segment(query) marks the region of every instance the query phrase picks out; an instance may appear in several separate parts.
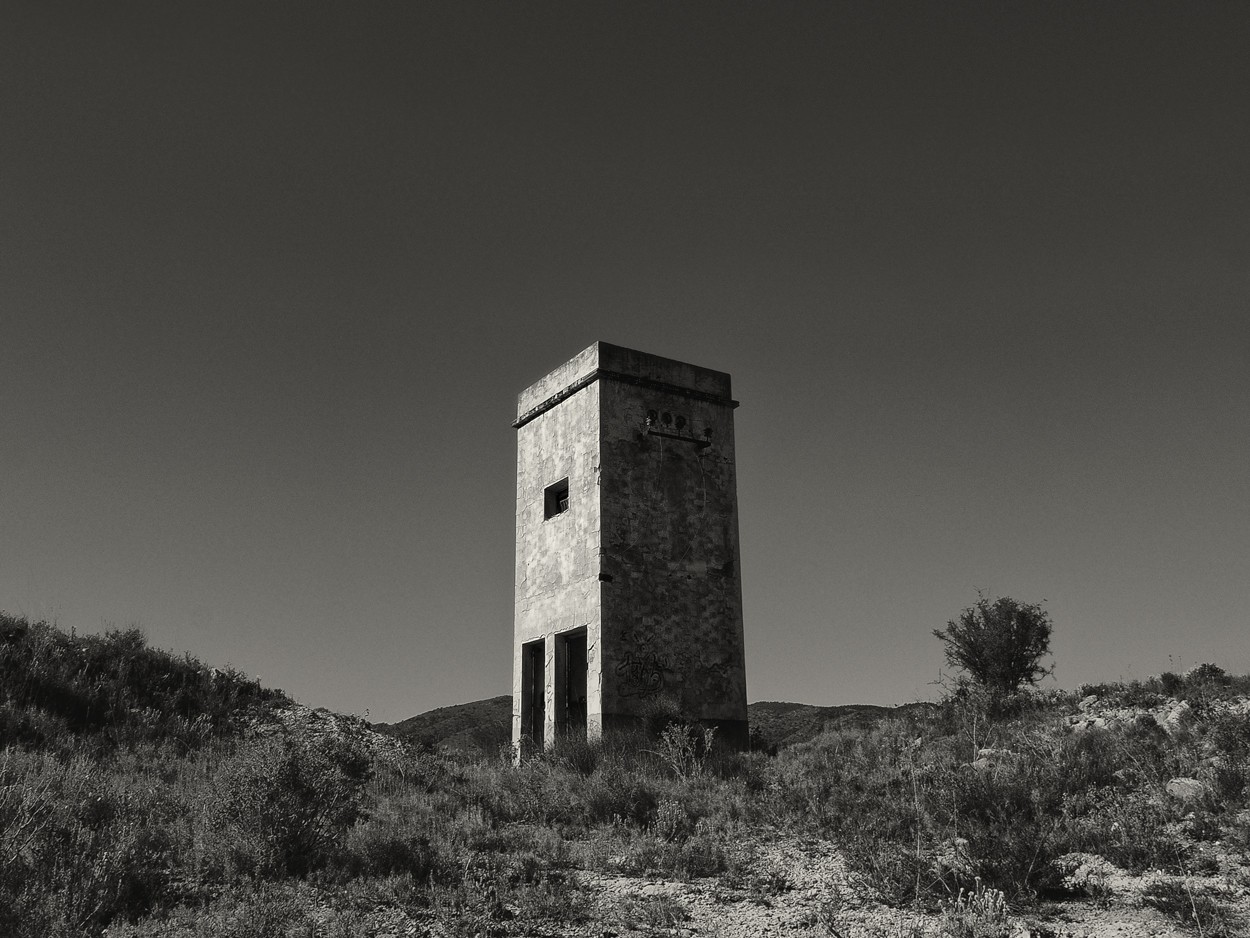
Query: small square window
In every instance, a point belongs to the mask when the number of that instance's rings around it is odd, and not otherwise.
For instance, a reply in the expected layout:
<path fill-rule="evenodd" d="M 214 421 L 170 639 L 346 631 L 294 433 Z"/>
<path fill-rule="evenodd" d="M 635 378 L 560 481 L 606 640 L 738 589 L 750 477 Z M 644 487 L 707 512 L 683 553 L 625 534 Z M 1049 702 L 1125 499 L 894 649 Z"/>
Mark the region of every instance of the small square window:
<path fill-rule="evenodd" d="M 547 487 L 544 493 L 544 518 L 549 519 L 568 510 L 569 504 L 569 483 L 567 478 L 562 480 Z"/>

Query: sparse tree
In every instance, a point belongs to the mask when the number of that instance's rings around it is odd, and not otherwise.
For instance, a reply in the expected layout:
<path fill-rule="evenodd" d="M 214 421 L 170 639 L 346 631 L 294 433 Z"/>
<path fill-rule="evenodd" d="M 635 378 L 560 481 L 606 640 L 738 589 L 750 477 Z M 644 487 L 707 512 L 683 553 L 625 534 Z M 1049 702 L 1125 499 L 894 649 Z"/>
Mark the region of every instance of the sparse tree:
<path fill-rule="evenodd" d="M 998 698 L 1012 694 L 1025 684 L 1033 684 L 1054 669 L 1040 665 L 1041 659 L 1048 654 L 1052 625 L 1049 614 L 1037 604 L 1020 603 L 1006 596 L 990 602 L 984 593 L 979 593 L 977 602 L 962 612 L 958 619 L 949 621 L 944 630 L 934 629 L 933 633 L 945 646 L 945 654 L 948 664 L 967 673 L 972 680 Z"/>

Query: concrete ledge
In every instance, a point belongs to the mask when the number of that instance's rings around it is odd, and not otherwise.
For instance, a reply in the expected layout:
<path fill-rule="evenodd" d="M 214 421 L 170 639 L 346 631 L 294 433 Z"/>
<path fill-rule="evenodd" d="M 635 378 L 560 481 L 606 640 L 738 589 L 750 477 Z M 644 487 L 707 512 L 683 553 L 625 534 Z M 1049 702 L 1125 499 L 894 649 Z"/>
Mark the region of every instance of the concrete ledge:
<path fill-rule="evenodd" d="M 518 398 L 518 415 L 512 426 L 517 429 L 597 380 L 610 380 L 737 408 L 738 402 L 732 399 L 730 375 L 725 373 L 601 342 L 597 342 L 522 392 Z"/>

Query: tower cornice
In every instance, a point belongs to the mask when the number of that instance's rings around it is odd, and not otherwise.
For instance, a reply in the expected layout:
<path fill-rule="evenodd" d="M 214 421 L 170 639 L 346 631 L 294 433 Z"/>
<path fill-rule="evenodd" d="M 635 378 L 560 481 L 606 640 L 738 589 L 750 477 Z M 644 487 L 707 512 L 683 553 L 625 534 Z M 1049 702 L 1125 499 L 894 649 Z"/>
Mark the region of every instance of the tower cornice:
<path fill-rule="evenodd" d="M 645 377 L 633 375 L 602 368 L 597 369 L 571 383 L 521 414 L 512 424 L 514 429 L 518 429 L 579 391 L 599 380 L 609 380 L 677 395 L 687 398 L 737 408 L 740 403 L 732 398 Z"/>

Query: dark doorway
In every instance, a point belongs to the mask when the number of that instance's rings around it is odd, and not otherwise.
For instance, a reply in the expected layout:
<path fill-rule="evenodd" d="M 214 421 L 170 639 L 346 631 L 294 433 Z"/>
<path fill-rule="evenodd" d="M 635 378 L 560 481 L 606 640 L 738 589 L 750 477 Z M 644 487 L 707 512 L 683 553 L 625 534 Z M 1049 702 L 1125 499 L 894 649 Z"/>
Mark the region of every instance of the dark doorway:
<path fill-rule="evenodd" d="M 556 640 L 556 721 L 560 734 L 584 738 L 586 734 L 587 718 L 587 634 L 584 628 L 559 635 Z"/>
<path fill-rule="evenodd" d="M 522 745 L 527 742 L 540 751 L 544 747 L 545 705 L 545 641 L 539 640 L 522 645 L 522 682 L 521 697 Z"/>

